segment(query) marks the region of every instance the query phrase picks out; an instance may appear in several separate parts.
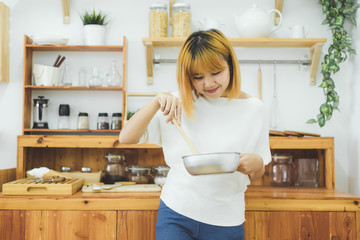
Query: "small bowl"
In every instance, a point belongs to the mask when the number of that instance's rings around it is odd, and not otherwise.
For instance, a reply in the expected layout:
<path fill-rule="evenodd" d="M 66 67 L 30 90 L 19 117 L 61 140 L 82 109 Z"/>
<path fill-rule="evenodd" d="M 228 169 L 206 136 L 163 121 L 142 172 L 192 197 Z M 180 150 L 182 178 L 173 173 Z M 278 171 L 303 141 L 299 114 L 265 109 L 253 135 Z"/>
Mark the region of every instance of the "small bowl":
<path fill-rule="evenodd" d="M 216 174 L 223 173 L 231 173 L 235 172 L 240 162 L 240 153 L 236 152 L 219 152 L 217 153 L 210 153 L 190 155 L 182 157 L 186 170 L 192 175 Z"/>

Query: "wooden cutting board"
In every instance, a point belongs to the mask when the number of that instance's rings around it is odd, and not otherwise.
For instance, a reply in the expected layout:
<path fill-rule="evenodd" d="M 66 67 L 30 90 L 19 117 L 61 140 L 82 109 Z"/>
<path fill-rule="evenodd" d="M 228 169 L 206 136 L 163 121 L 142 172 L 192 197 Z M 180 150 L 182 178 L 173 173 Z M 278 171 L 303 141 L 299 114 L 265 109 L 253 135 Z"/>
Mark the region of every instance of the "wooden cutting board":
<path fill-rule="evenodd" d="M 83 184 L 83 179 L 68 179 L 63 182 L 51 183 L 53 182 L 42 183 L 38 182 L 34 182 L 34 179 L 24 178 L 26 179 L 21 179 L 17 180 L 7 183 L 3 184 L 3 194 L 6 195 L 71 195 L 75 193 L 80 190 Z"/>
<path fill-rule="evenodd" d="M 106 193 L 123 192 L 154 192 L 161 191 L 161 187 L 159 185 L 155 184 L 137 184 L 133 185 L 125 185 L 110 189 L 102 189 L 96 192 Z M 93 190 L 92 185 L 84 185 L 82 188 L 82 192 L 93 192 Z"/>

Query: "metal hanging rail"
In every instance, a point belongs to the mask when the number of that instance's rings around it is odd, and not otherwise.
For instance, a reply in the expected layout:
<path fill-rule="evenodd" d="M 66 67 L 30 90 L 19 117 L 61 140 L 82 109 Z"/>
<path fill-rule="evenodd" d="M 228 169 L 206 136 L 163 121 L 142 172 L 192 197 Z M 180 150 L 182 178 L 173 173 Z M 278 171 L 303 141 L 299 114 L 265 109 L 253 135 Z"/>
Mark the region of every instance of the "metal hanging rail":
<path fill-rule="evenodd" d="M 241 64 L 274 64 L 275 61 L 276 63 L 277 64 L 296 64 L 307 65 L 311 65 L 311 60 L 239 60 L 237 61 Z M 175 59 L 156 59 L 156 57 L 153 61 L 154 64 L 167 63 L 175 63 L 178 61 Z"/>

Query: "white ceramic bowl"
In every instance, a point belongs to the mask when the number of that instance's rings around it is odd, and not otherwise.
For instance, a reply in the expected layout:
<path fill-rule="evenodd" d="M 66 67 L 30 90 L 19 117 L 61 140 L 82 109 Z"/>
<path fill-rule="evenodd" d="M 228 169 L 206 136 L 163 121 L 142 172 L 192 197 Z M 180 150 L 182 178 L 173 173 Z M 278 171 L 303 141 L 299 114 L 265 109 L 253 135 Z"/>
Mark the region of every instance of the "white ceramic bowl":
<path fill-rule="evenodd" d="M 182 157 L 186 170 L 192 175 L 214 174 L 223 173 L 230 173 L 235 172 L 240 162 L 240 153 L 236 152 L 219 152 L 217 153 L 210 153 L 190 155 Z"/>

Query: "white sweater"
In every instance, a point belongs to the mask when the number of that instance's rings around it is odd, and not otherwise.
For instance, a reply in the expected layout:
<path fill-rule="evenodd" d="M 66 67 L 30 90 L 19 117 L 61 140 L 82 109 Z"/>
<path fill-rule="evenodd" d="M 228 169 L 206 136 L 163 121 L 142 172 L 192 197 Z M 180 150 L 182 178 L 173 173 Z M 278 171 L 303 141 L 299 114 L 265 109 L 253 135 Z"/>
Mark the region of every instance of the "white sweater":
<path fill-rule="evenodd" d="M 183 164 L 182 156 L 191 154 L 190 149 L 181 135 L 173 124 L 165 122 L 166 118 L 159 110 L 150 123 L 142 140 L 162 146 L 166 163 L 171 168 L 161 194 L 161 198 L 168 207 L 182 215 L 207 224 L 222 226 L 234 226 L 242 224 L 245 220 L 245 207 L 244 194 L 250 181 L 248 176 L 238 172 L 226 174 L 216 174 L 192 176 L 186 170 Z M 182 127 L 192 141 L 201 153 L 222 152 L 256 153 L 263 158 L 264 164 L 268 164 L 271 160 L 271 155 L 269 147 L 268 126 L 265 108 L 262 102 L 256 98 L 240 99 L 234 99 L 229 102 L 227 98 L 211 99 L 201 97 L 194 102 L 194 120 L 188 119 L 184 113 L 182 117 Z"/>

